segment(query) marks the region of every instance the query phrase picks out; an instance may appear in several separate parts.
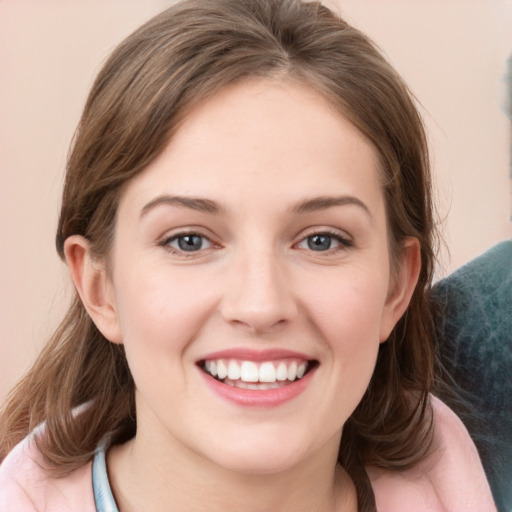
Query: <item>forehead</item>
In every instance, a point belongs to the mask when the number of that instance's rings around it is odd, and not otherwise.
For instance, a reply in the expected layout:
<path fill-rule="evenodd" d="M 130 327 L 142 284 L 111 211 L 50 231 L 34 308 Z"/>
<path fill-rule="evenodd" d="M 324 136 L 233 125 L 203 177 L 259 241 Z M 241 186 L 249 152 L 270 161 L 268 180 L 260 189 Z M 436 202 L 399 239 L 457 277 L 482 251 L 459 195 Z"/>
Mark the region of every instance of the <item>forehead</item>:
<path fill-rule="evenodd" d="M 196 105 L 190 109 L 163 152 L 138 176 L 127 187 L 122 202 L 127 198 L 144 200 L 165 192 L 182 195 L 211 196 L 220 199 L 232 189 L 266 199 L 277 197 L 282 201 L 296 200 L 298 196 L 316 196 L 334 193 L 366 195 L 369 202 L 375 202 L 381 195 L 378 156 L 373 146 L 360 132 L 317 92 L 310 87 L 288 81 L 264 79 L 245 82 L 226 87 L 211 98 Z"/>

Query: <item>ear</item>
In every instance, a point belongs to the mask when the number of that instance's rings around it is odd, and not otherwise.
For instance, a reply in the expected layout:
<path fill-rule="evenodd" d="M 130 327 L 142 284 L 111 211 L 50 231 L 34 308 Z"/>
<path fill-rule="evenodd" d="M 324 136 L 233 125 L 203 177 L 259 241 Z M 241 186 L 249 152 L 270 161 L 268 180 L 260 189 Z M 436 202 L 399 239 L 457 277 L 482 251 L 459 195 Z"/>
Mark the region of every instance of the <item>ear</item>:
<path fill-rule="evenodd" d="M 393 328 L 405 312 L 409 304 L 417 283 L 421 267 L 421 254 L 419 241 L 415 238 L 409 236 L 406 240 L 401 252 L 397 267 L 391 279 L 388 294 L 381 321 L 380 337 L 380 341 L 383 342 L 387 340 Z"/>
<path fill-rule="evenodd" d="M 107 339 L 114 343 L 122 343 L 122 339 L 117 316 L 112 283 L 107 273 L 104 263 L 93 257 L 88 240 L 80 235 L 74 235 L 67 238 L 64 244 L 64 250 L 66 261 L 70 270 L 72 280 L 85 308 L 98 329 Z"/>

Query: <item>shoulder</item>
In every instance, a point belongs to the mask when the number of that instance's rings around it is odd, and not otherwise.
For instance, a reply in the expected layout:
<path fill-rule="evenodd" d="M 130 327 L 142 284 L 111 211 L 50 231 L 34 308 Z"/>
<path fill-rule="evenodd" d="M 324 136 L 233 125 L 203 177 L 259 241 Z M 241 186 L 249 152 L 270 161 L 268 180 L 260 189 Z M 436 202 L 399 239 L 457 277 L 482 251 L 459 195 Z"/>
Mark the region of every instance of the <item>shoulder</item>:
<path fill-rule="evenodd" d="M 43 467 L 43 459 L 34 442 L 33 435 L 29 435 L 12 450 L 2 462 L 0 466 L 0 512 L 5 512 L 15 510 L 19 512 L 36 512 L 50 510 L 54 512 L 62 512 L 72 510 L 80 510 L 86 512 L 95 511 L 92 483 L 91 463 L 82 467 L 63 478 L 51 478 Z"/>
<path fill-rule="evenodd" d="M 369 467 L 368 471 L 374 490 L 379 512 L 397 512 L 414 510 L 420 512 L 495 512 L 496 508 L 476 448 L 463 424 L 455 414 L 439 399 L 432 397 L 432 405 L 434 413 L 434 439 L 433 448 L 429 456 L 415 467 L 403 472 L 392 472 Z"/>

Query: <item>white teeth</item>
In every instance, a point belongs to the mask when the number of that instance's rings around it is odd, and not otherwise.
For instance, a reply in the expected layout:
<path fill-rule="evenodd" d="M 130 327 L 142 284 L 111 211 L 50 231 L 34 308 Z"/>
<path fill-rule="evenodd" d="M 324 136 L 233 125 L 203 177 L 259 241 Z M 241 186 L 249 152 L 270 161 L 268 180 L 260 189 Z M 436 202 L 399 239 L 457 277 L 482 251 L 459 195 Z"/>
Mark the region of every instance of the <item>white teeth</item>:
<path fill-rule="evenodd" d="M 280 362 L 277 368 L 276 374 L 277 380 L 282 381 L 287 380 L 288 378 L 288 372 L 286 364 L 284 362 Z"/>
<path fill-rule="evenodd" d="M 228 371 L 228 370 L 224 362 L 225 361 L 219 360 L 217 363 L 217 374 L 218 378 L 222 380 L 223 379 L 227 377 Z"/>
<path fill-rule="evenodd" d="M 273 363 L 269 362 L 265 362 L 260 366 L 259 371 L 259 381 L 261 382 L 272 383 L 276 381 L 276 370 Z"/>
<path fill-rule="evenodd" d="M 250 389 L 267 389 L 275 387 L 280 387 L 282 382 L 287 381 L 291 382 L 304 376 L 308 367 L 308 363 L 304 361 L 299 363 L 295 360 L 288 361 L 284 360 L 279 362 L 267 361 L 259 363 L 252 361 L 243 361 L 218 359 L 218 360 L 206 360 L 203 367 L 206 372 L 220 380 L 226 380 L 227 384 L 245 388 L 248 387 L 244 384 L 251 384 Z M 253 383 L 265 383 L 254 388 Z"/>
<path fill-rule="evenodd" d="M 240 370 L 240 377 L 242 381 L 247 382 L 258 382 L 259 376 L 258 367 L 256 363 L 251 361 L 243 361 Z"/>
<path fill-rule="evenodd" d="M 288 380 L 293 381 L 296 379 L 297 375 L 297 366 L 296 362 L 292 362 L 289 367 L 288 370 Z"/>
<path fill-rule="evenodd" d="M 217 374 L 217 365 L 215 361 L 206 361 L 204 367 L 205 365 L 205 370 L 213 376 L 216 376 Z"/>
<path fill-rule="evenodd" d="M 241 371 L 240 367 L 237 363 L 237 362 L 233 360 L 229 362 L 228 369 L 228 378 L 232 380 L 236 380 L 240 379 L 241 375 Z"/>

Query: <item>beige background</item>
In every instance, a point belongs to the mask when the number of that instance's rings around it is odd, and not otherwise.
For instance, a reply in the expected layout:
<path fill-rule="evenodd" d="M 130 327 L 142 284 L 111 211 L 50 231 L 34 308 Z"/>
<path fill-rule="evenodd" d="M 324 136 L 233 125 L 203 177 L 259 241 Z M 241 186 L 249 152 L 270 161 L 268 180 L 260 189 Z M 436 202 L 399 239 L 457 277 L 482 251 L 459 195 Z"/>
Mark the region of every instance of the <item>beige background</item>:
<path fill-rule="evenodd" d="M 71 291 L 65 269 L 56 256 L 53 241 L 66 153 L 86 95 L 95 74 L 114 45 L 141 23 L 171 3 L 163 0 L 0 0 L 0 399 L 27 368 L 58 322 Z M 512 49 L 512 0 L 329 0 L 328 4 L 337 8 L 350 20 L 374 39 L 409 83 L 421 103 L 430 135 L 434 168 L 437 178 L 439 208 L 451 257 L 443 251 L 438 275 L 442 276 L 501 240 L 511 237 L 511 191 L 509 175 L 510 124 L 505 114 L 507 101 L 505 81 L 506 60 Z"/>

